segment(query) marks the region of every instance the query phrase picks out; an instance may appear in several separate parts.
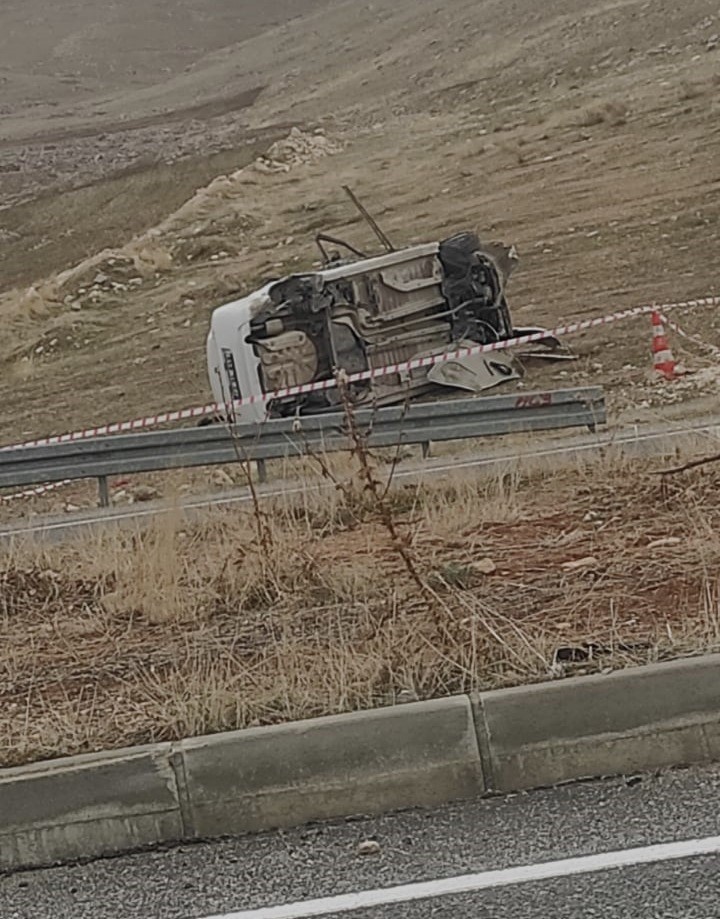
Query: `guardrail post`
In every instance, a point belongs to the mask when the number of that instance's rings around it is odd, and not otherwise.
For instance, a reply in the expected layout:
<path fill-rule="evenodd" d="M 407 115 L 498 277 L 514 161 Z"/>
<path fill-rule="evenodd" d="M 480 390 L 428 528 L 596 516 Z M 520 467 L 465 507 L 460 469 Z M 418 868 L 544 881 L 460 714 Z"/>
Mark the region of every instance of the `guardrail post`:
<path fill-rule="evenodd" d="M 267 480 L 267 472 L 266 461 L 263 459 L 258 459 L 256 462 L 259 482 L 262 484 L 266 484 Z"/>
<path fill-rule="evenodd" d="M 100 507 L 109 507 L 110 503 L 108 481 L 107 476 L 98 476 L 99 495 Z"/>
<path fill-rule="evenodd" d="M 426 459 L 430 456 L 431 450 L 431 444 L 428 440 L 428 442 L 423 442 L 421 446 L 422 450 L 422 459 Z"/>

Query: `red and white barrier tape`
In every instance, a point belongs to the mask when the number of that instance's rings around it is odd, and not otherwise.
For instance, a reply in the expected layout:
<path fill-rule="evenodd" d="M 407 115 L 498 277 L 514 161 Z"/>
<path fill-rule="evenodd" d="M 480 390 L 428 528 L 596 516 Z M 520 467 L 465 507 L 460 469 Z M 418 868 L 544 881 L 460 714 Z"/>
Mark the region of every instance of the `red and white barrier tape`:
<path fill-rule="evenodd" d="M 458 349 L 438 355 L 429 356 L 347 375 L 347 383 L 354 383 L 430 366 L 479 354 L 495 352 L 538 342 L 549 337 L 561 337 L 658 311 L 662 313 L 677 309 L 689 309 L 706 306 L 720 306 L 720 296 L 712 296 L 698 299 L 666 304 L 641 306 L 590 319 L 573 322 L 552 329 L 487 344 Z M 119 422 L 83 430 L 0 447 L 1 451 L 66 443 L 103 436 L 137 431 L 166 423 L 200 418 L 226 411 L 227 406 L 216 403 L 176 411 L 172 411 L 124 422 Z M 331 389 L 338 385 L 335 378 L 329 379 L 250 396 L 233 402 L 233 408 L 268 402 L 276 399 Z M 0 499 L 4 501 L 15 499 L 15 494 Z M 50 490 L 49 486 L 41 486 L 45 491 Z"/>
<path fill-rule="evenodd" d="M 582 320 L 552 329 L 482 345 L 477 345 L 438 355 L 433 355 L 345 376 L 347 384 L 430 366 L 439 363 L 460 359 L 479 354 L 504 350 L 541 341 L 547 338 L 568 335 L 653 312 L 660 309 L 665 310 L 703 306 L 720 306 L 720 297 L 710 297 L 696 300 L 670 304 L 637 307 L 588 320 Z M 238 401 L 236 406 L 288 396 L 304 394 L 314 391 L 331 389 L 336 385 L 336 379 L 331 379 L 289 388 L 269 394 Z"/>
<path fill-rule="evenodd" d="M 537 342 L 549 337 L 560 337 L 653 312 L 682 308 L 688 309 L 703 306 L 720 306 L 720 297 L 712 297 L 667 304 L 636 307 L 604 316 L 570 323 L 556 328 L 496 342 L 464 348 L 438 355 L 424 357 L 348 375 L 346 379 L 348 383 L 353 383 L 417 369 L 478 354 L 499 351 Z M 167 423 L 199 418 L 225 411 L 227 406 L 219 402 L 180 410 L 167 412 L 123 422 L 119 422 L 65 434 L 52 436 L 1 447 L 2 451 L 72 442 L 101 436 L 132 432 Z M 276 399 L 331 389 L 338 385 L 334 377 L 326 380 L 290 387 L 237 400 L 233 404 L 234 408 L 272 401 Z"/>
<path fill-rule="evenodd" d="M 40 496 L 67 486 L 71 484 L 73 480 L 65 480 L 57 482 L 41 485 L 8 495 L 0 496 L 0 504 L 9 503 L 16 500 L 30 498 Z"/>
<path fill-rule="evenodd" d="M 168 412 L 129 421 L 119 422 L 65 434 L 46 437 L 11 445 L 0 447 L 0 452 L 4 451 L 66 443 L 108 435 L 133 432 L 165 423 L 185 420 L 207 416 L 223 410 L 217 403 L 209 405 Z"/>
<path fill-rule="evenodd" d="M 660 312 L 660 318 L 663 324 L 680 336 L 691 342 L 701 349 L 712 355 L 716 360 L 720 355 L 720 348 L 708 343 L 697 337 L 687 332 L 681 327 L 666 316 Z"/>

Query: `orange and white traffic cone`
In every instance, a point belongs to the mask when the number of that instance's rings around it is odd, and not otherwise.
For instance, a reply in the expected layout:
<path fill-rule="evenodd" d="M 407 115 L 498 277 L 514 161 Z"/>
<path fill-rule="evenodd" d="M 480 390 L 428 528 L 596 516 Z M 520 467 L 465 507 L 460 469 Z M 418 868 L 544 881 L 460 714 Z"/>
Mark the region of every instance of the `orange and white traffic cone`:
<path fill-rule="evenodd" d="M 653 357 L 654 369 L 668 380 L 672 380 L 676 379 L 676 363 L 671 349 L 667 340 L 661 316 L 658 311 L 653 311 L 652 315 L 653 337 Z"/>

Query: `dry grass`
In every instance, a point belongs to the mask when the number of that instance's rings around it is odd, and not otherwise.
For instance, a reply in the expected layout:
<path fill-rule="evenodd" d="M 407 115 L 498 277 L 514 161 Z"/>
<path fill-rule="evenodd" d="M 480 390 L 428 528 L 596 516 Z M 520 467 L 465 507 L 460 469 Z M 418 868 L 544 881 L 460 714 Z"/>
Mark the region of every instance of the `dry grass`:
<path fill-rule="evenodd" d="M 253 512 L 218 511 L 193 525 L 168 515 L 143 532 L 106 532 L 93 541 L 45 547 L 25 545 L 0 560 L 0 737 L 0 762 L 9 765 L 53 756 L 389 704 L 407 697 L 424 697 L 511 685 L 720 648 L 718 472 L 712 467 L 664 482 L 649 470 L 609 460 L 604 465 L 529 472 L 518 466 L 495 480 L 462 475 L 433 485 L 396 487 L 374 493 L 347 478 L 331 493 L 306 493 L 265 505 L 265 548 L 261 548 Z M 400 539 L 419 577 L 414 578 L 397 548 Z M 397 532 L 392 539 L 382 517 L 390 512 Z M 570 570 L 565 564 L 588 556 L 596 560 Z"/>

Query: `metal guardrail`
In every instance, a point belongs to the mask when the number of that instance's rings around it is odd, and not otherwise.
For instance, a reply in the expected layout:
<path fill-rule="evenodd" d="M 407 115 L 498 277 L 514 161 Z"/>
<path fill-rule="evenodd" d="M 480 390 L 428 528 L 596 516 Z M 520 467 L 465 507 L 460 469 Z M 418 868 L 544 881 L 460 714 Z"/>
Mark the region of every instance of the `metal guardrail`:
<path fill-rule="evenodd" d="M 287 419 L 273 419 L 256 425 L 214 426 L 101 437 L 74 442 L 0 452 L 0 488 L 92 478 L 99 480 L 101 505 L 109 504 L 107 476 L 232 463 L 239 459 L 256 461 L 261 482 L 265 479 L 265 460 L 304 455 L 308 453 L 348 449 L 347 420 L 342 412 Z M 584 426 L 593 429 L 607 420 L 602 388 L 585 388 L 421 403 L 355 411 L 359 429 L 366 431 L 370 447 L 422 444 L 424 455 L 428 455 L 431 443 L 515 433 Z"/>

